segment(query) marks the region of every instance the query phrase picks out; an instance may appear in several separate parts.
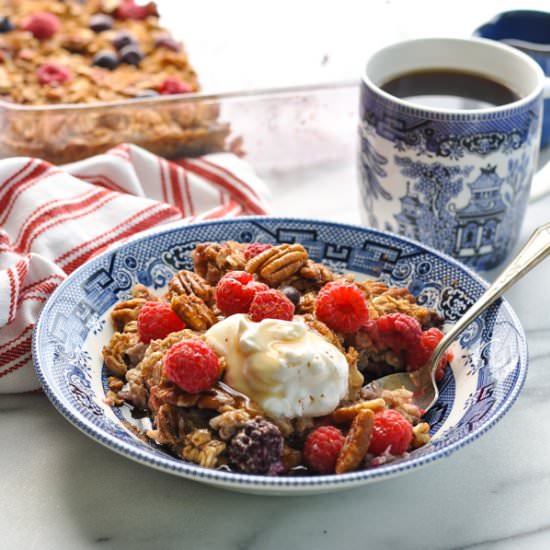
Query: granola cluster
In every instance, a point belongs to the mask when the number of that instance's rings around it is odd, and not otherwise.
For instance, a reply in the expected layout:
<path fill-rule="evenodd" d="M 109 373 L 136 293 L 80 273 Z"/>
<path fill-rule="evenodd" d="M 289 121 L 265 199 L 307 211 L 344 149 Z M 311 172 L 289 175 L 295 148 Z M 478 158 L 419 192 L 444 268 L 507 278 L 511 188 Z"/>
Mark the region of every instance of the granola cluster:
<path fill-rule="evenodd" d="M 3 135 L 0 145 L 0 153 L 4 155 L 36 155 L 56 163 L 68 162 L 96 154 L 123 142 L 135 143 L 165 157 L 198 154 L 222 149 L 228 133 L 227 125 L 217 123 L 218 109 L 216 105 L 200 103 L 172 104 L 152 102 L 139 108 L 115 103 L 127 100 L 154 98 L 168 94 L 195 92 L 199 90 L 197 74 L 190 64 L 182 44 L 173 38 L 159 23 L 158 13 L 154 2 L 139 7 L 131 0 L 2 0 L 0 14 L 0 100 L 18 105 L 45 106 L 37 112 L 5 109 Z M 100 102 L 116 102 L 109 108 L 53 110 L 47 106 L 59 104 L 92 105 Z"/>
<path fill-rule="evenodd" d="M 374 389 L 367 383 L 383 373 L 407 369 L 407 350 L 395 345 L 395 338 L 384 341 L 370 323 L 404 314 L 425 331 L 441 324 L 442 320 L 436 313 L 417 304 L 414 297 L 404 288 L 390 288 L 378 281 L 355 281 L 353 276 L 338 274 L 310 259 L 305 248 L 298 244 L 271 246 L 252 257 L 247 257 L 247 245 L 235 242 L 199 244 L 193 251 L 194 271 L 182 270 L 172 278 L 164 295 L 156 298 L 138 284 L 129 299 L 116 304 L 111 313 L 115 333 L 103 350 L 105 365 L 110 376 L 108 400 L 113 406 L 130 405 L 151 419 L 153 427 L 143 435 L 176 456 L 208 468 L 223 468 L 246 473 L 273 475 L 302 475 L 328 472 L 311 465 L 331 463 L 329 472 L 343 473 L 379 465 L 403 455 L 429 442 L 429 425 L 422 421 L 422 412 L 412 402 L 411 393 L 403 389 L 392 391 Z M 167 376 L 166 359 L 181 342 L 196 341 L 206 342 L 208 329 L 226 319 L 216 302 L 216 287 L 221 278 L 237 269 L 250 273 L 260 287 L 281 290 L 296 297 L 294 317 L 323 338 L 344 356 L 348 366 L 348 386 L 344 397 L 330 413 L 315 417 L 302 416 L 291 418 L 269 416 L 253 398 L 228 385 L 225 376 L 228 356 L 218 352 L 220 374 L 216 383 L 202 391 L 188 393 Z M 316 316 L 316 304 L 320 290 L 340 283 L 358 288 L 368 304 L 369 323 L 353 333 L 347 333 L 331 328 Z M 139 338 L 140 310 L 144 304 L 156 301 L 170 304 L 173 311 L 185 322 L 186 328 L 145 344 Z M 383 452 L 373 453 L 371 444 L 379 429 L 378 424 L 388 411 L 397 413 L 406 437 L 405 445 L 389 443 Z M 328 426 L 339 435 L 332 439 L 321 432 Z M 322 456 L 308 459 L 312 452 Z"/>

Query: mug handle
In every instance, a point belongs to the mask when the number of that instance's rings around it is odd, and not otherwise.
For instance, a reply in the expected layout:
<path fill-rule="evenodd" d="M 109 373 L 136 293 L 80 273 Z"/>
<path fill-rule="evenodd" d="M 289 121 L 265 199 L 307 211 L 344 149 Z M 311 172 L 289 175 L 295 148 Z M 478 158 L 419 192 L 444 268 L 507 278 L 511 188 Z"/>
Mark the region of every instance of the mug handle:
<path fill-rule="evenodd" d="M 535 202 L 547 195 L 550 191 L 550 160 L 536 172 L 533 178 L 529 199 L 529 203 Z M 550 99 L 550 77 L 546 77 L 543 89 L 543 99 Z"/>

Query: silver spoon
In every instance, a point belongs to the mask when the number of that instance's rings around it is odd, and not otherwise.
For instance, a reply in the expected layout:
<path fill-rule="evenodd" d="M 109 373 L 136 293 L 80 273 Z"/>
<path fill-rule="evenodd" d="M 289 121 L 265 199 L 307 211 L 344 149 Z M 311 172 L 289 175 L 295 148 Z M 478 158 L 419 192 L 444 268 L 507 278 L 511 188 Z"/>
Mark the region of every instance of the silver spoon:
<path fill-rule="evenodd" d="M 509 288 L 540 262 L 550 254 L 550 223 L 539 227 L 532 235 L 528 241 L 504 270 L 483 294 L 453 326 L 445 335 L 434 350 L 430 359 L 425 366 L 411 373 L 399 373 L 391 374 L 375 380 L 368 384 L 375 390 L 393 390 L 403 388 L 413 392 L 413 403 L 425 411 L 429 410 L 438 399 L 439 393 L 435 379 L 435 371 L 437 365 L 450 345 L 463 331 L 474 320 L 479 316 Z"/>

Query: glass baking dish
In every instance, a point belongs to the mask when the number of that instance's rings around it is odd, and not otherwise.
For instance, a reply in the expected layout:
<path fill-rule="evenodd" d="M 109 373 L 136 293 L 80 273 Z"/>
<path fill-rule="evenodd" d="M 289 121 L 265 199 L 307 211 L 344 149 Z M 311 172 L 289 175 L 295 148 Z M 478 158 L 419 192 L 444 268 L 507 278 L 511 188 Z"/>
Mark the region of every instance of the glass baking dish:
<path fill-rule="evenodd" d="M 211 95 L 201 93 L 104 103 L 37 106 L 16 105 L 9 103 L 0 103 L 0 157 L 29 156 L 42 158 L 55 164 L 64 164 L 103 152 L 121 143 L 134 143 L 166 158 L 174 158 L 228 150 L 245 154 L 255 165 L 267 162 L 284 166 L 310 162 L 318 155 L 332 157 L 348 153 L 353 146 L 358 105 L 358 88 L 355 82 L 340 83 Z"/>

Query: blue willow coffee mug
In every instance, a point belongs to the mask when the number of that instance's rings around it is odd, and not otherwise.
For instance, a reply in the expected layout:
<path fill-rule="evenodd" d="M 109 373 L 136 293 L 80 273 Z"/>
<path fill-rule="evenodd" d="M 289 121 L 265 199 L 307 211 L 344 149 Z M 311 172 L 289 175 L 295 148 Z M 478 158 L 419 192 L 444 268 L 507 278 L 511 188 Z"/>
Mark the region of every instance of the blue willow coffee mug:
<path fill-rule="evenodd" d="M 550 86 L 541 69 L 531 58 L 514 48 L 486 39 L 445 39 L 434 38 L 401 42 L 378 51 L 369 60 L 361 82 L 359 175 L 361 217 L 365 224 L 395 232 L 420 241 L 452 255 L 475 269 L 486 270 L 496 266 L 504 260 L 516 242 L 527 205 L 532 177 L 537 165 L 540 136 L 543 97 L 550 95 Z M 450 94 L 458 96 L 452 107 L 445 101 Z"/>
<path fill-rule="evenodd" d="M 550 12 L 530 10 L 513 10 L 498 14 L 489 22 L 481 26 L 474 31 L 475 36 L 501 41 L 518 49 L 530 56 L 539 64 L 546 75 L 550 77 Z M 544 146 L 550 143 L 550 97 L 544 103 L 541 137 L 541 145 Z"/>

